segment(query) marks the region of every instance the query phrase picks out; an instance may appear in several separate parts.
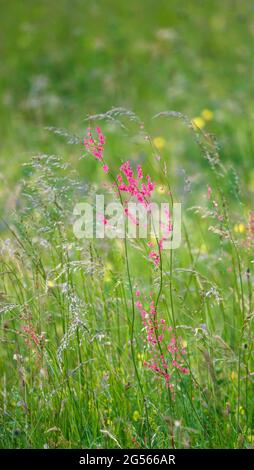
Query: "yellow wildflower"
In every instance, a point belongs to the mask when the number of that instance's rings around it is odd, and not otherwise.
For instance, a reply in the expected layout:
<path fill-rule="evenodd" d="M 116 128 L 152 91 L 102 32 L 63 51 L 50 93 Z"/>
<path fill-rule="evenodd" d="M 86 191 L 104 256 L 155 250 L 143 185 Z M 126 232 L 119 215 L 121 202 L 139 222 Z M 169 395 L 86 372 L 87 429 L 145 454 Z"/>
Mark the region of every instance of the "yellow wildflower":
<path fill-rule="evenodd" d="M 206 254 L 207 252 L 207 248 L 205 244 L 203 242 L 200 247 L 200 253 L 202 254 Z"/>
<path fill-rule="evenodd" d="M 241 223 L 237 224 L 235 224 L 234 227 L 234 231 L 237 233 L 244 233 L 245 231 L 245 225 Z"/>
<path fill-rule="evenodd" d="M 134 411 L 133 415 L 133 419 L 134 421 L 138 421 L 140 419 L 140 415 L 138 411 L 136 411 L 138 410 Z"/>
<path fill-rule="evenodd" d="M 156 148 L 160 150 L 164 148 L 166 144 L 166 140 L 162 137 L 158 136 L 153 139 L 153 143 Z"/>
<path fill-rule="evenodd" d="M 205 121 L 209 121 L 213 119 L 214 114 L 213 111 L 212 111 L 208 109 L 204 109 L 201 114 L 203 118 Z"/>
<path fill-rule="evenodd" d="M 205 122 L 203 118 L 199 116 L 196 117 L 192 119 L 192 123 L 194 126 L 200 128 L 198 129 L 202 129 L 205 125 Z"/>
<path fill-rule="evenodd" d="M 165 193 L 167 189 L 166 186 L 161 185 L 156 187 L 156 191 L 160 194 L 164 194 Z"/>
<path fill-rule="evenodd" d="M 245 413 L 245 411 L 243 407 L 241 405 L 239 408 L 239 413 L 242 415 L 246 414 Z"/>
<path fill-rule="evenodd" d="M 234 371 L 232 371 L 231 374 L 231 380 L 234 381 L 237 379 L 237 373 Z"/>
<path fill-rule="evenodd" d="M 50 288 L 54 288 L 55 286 L 55 285 L 54 281 L 50 280 L 48 280 L 47 283 L 47 287 Z"/>
<path fill-rule="evenodd" d="M 144 354 L 138 353 L 137 354 L 137 358 L 139 361 L 143 361 L 144 357 Z"/>

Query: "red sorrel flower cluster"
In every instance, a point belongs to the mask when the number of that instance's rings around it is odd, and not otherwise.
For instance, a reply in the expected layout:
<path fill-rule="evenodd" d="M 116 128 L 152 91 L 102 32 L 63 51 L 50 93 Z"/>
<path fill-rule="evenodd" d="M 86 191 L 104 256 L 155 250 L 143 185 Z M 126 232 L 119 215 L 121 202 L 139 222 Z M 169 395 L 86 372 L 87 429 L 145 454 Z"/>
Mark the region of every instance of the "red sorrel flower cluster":
<path fill-rule="evenodd" d="M 254 242 L 254 213 L 251 211 L 250 210 L 248 217 L 247 234 L 245 242 L 245 246 L 251 248 L 253 248 Z"/>
<path fill-rule="evenodd" d="M 121 165 L 120 169 L 120 173 L 117 177 L 119 191 L 126 193 L 135 198 L 142 204 L 149 209 L 149 201 L 155 188 L 155 184 L 151 182 L 151 178 L 148 174 L 146 177 L 146 182 L 144 182 L 144 178 L 142 169 L 141 165 L 137 165 L 136 176 L 133 170 L 129 161 L 127 161 Z"/>
<path fill-rule="evenodd" d="M 104 156 L 103 158 L 104 153 L 105 137 L 102 132 L 99 126 L 95 130 L 97 135 L 95 139 L 93 136 L 90 128 L 87 129 L 87 136 L 84 140 L 84 147 L 85 145 L 87 151 L 90 153 L 101 162 L 104 163 Z M 106 174 L 109 170 L 108 165 L 103 164 L 103 169 Z"/>
<path fill-rule="evenodd" d="M 158 319 L 157 312 L 154 301 L 150 300 L 149 308 L 145 308 L 139 299 L 136 303 L 136 305 L 141 315 L 144 328 L 145 327 L 149 358 L 144 363 L 144 365 L 155 373 L 158 377 L 162 377 L 165 381 L 167 387 L 174 391 L 174 386 L 171 382 L 172 376 L 176 370 L 185 375 L 189 374 L 189 370 L 185 365 L 185 360 L 186 350 L 181 345 L 181 338 L 176 339 L 171 326 L 167 327 L 165 318 Z M 135 295 L 140 296 L 140 291 L 137 291 Z"/>
<path fill-rule="evenodd" d="M 153 249 L 150 252 L 149 250 L 149 255 L 148 255 L 150 260 L 152 260 L 155 266 L 159 266 L 160 262 L 160 254 Z M 149 248 L 153 248 L 154 245 L 153 242 L 148 242 L 148 246 Z M 159 250 L 161 250 L 160 245 L 159 243 Z"/>
<path fill-rule="evenodd" d="M 119 191 L 129 194 L 132 197 L 136 198 L 139 203 L 143 204 L 148 212 L 150 209 L 150 201 L 153 192 L 155 188 L 155 184 L 151 180 L 151 178 L 148 174 L 146 178 L 146 184 L 143 180 L 144 180 L 143 171 L 141 165 L 137 165 L 136 177 L 129 161 L 126 161 L 120 168 L 120 174 L 118 174 L 117 179 L 119 184 L 118 187 Z M 158 266 L 160 262 L 160 254 L 153 249 L 149 253 L 149 258 L 153 261 L 155 266 Z M 126 207 L 125 213 L 134 224 L 138 225 L 137 221 Z M 168 238 L 164 236 L 158 241 L 159 246 L 159 250 L 163 250 L 163 241 Z M 148 245 L 151 249 L 153 247 L 153 243 L 149 241 Z M 168 226 L 168 231 L 173 230 Z"/>
<path fill-rule="evenodd" d="M 249 214 L 249 222 L 248 226 L 249 232 L 253 237 L 254 235 L 254 216 L 253 212 L 250 211 Z"/>
<path fill-rule="evenodd" d="M 43 345 L 45 340 L 45 336 L 44 334 L 38 335 L 35 331 L 34 327 L 31 325 L 26 325 L 21 327 L 26 336 L 25 342 L 29 348 L 32 348 L 33 344 L 39 347 Z"/>

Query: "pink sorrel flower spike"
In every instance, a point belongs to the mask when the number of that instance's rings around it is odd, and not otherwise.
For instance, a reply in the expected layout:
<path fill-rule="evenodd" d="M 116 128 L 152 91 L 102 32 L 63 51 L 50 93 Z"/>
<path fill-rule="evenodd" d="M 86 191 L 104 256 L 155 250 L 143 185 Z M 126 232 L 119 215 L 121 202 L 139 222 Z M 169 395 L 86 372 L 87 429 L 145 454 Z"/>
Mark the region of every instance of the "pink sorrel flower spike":
<path fill-rule="evenodd" d="M 151 300 L 148 308 L 145 308 L 140 300 L 137 300 L 136 305 L 141 315 L 142 321 L 146 334 L 148 359 L 144 361 L 144 366 L 151 370 L 156 376 L 164 379 L 167 388 L 174 392 L 174 386 L 171 382 L 172 376 L 176 370 L 185 375 L 190 373 L 189 369 L 185 366 L 184 349 L 178 346 L 179 343 L 172 331 L 172 327 L 166 327 L 166 321 L 164 318 L 158 319 L 158 315 L 154 300 Z"/>
<path fill-rule="evenodd" d="M 137 169 L 138 178 L 141 179 L 143 178 L 143 173 L 141 165 L 139 165 L 138 164 Z"/>
<path fill-rule="evenodd" d="M 100 127 L 96 127 L 95 132 L 96 130 L 97 138 L 93 137 L 92 133 L 90 128 L 87 129 L 87 136 L 85 137 L 83 142 L 85 147 L 87 151 L 102 163 L 104 163 L 104 153 L 105 137 L 102 132 Z M 108 174 L 109 169 L 108 165 L 104 164 L 103 167 L 103 171 Z"/>
<path fill-rule="evenodd" d="M 140 181 L 143 177 L 143 173 L 141 165 L 137 165 L 137 175 L 136 177 L 129 161 L 125 161 L 120 168 L 120 173 L 117 177 L 118 182 L 120 183 L 118 189 L 122 192 L 127 193 L 148 208 L 149 206 L 149 200 L 155 187 L 155 184 L 151 182 L 150 176 L 147 176 L 147 183 L 140 183 Z"/>

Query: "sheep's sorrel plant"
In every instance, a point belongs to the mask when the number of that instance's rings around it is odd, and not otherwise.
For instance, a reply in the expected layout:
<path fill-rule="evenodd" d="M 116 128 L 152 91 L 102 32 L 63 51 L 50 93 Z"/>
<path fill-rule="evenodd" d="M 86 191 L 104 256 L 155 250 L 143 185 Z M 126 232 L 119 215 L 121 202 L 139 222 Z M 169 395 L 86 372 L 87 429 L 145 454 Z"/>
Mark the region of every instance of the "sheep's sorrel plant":
<path fill-rule="evenodd" d="M 197 145 L 196 157 L 205 156 L 201 171 L 191 175 L 192 166 L 175 167 L 169 142 L 162 135 L 151 137 L 144 124 L 135 114 L 119 107 L 104 114 L 89 116 L 80 137 L 71 137 L 67 131 L 50 129 L 73 145 L 69 163 L 53 155 L 38 154 L 24 168 L 24 179 L 20 184 L 20 194 L 13 213 L 6 211 L 2 221 L 4 229 L 0 247 L 0 352 L 1 356 L 0 441 L 2 447 L 163 448 L 183 448 L 252 447 L 254 437 L 253 373 L 253 213 L 246 203 L 245 189 L 240 186 L 235 170 L 222 163 L 215 139 L 187 117 L 175 112 L 161 113 L 154 118 L 176 118 L 186 126 Z"/>

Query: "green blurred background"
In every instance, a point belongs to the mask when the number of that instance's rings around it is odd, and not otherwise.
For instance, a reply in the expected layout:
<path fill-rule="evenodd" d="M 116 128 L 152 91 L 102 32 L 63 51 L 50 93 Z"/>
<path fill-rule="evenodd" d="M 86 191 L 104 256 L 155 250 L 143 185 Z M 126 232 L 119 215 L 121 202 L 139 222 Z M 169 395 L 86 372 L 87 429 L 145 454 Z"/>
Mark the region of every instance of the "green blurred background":
<path fill-rule="evenodd" d="M 235 164 L 247 184 L 253 186 L 253 130 L 254 112 L 253 107 L 254 85 L 253 77 L 254 21 L 254 3 L 250 0 L 127 0 L 59 0 L 55 2 L 47 0 L 0 0 L 0 49 L 1 53 L 0 72 L 0 119 L 1 139 L 0 178 L 2 199 L 7 188 L 12 189 L 24 171 L 20 164 L 38 152 L 54 152 L 71 159 L 72 151 L 60 137 L 45 132 L 44 126 L 63 127 L 82 135 L 85 130 L 84 118 L 89 113 L 103 112 L 114 106 L 123 106 L 134 111 L 149 123 L 150 129 L 154 136 L 162 135 L 170 142 L 172 157 L 187 163 L 196 157 L 187 132 L 180 124 L 172 121 L 151 121 L 150 117 L 157 112 L 172 109 L 188 114 L 192 118 L 201 114 L 204 109 L 213 111 L 213 119 L 206 124 L 206 128 L 217 136 L 221 144 L 222 158 Z"/>

